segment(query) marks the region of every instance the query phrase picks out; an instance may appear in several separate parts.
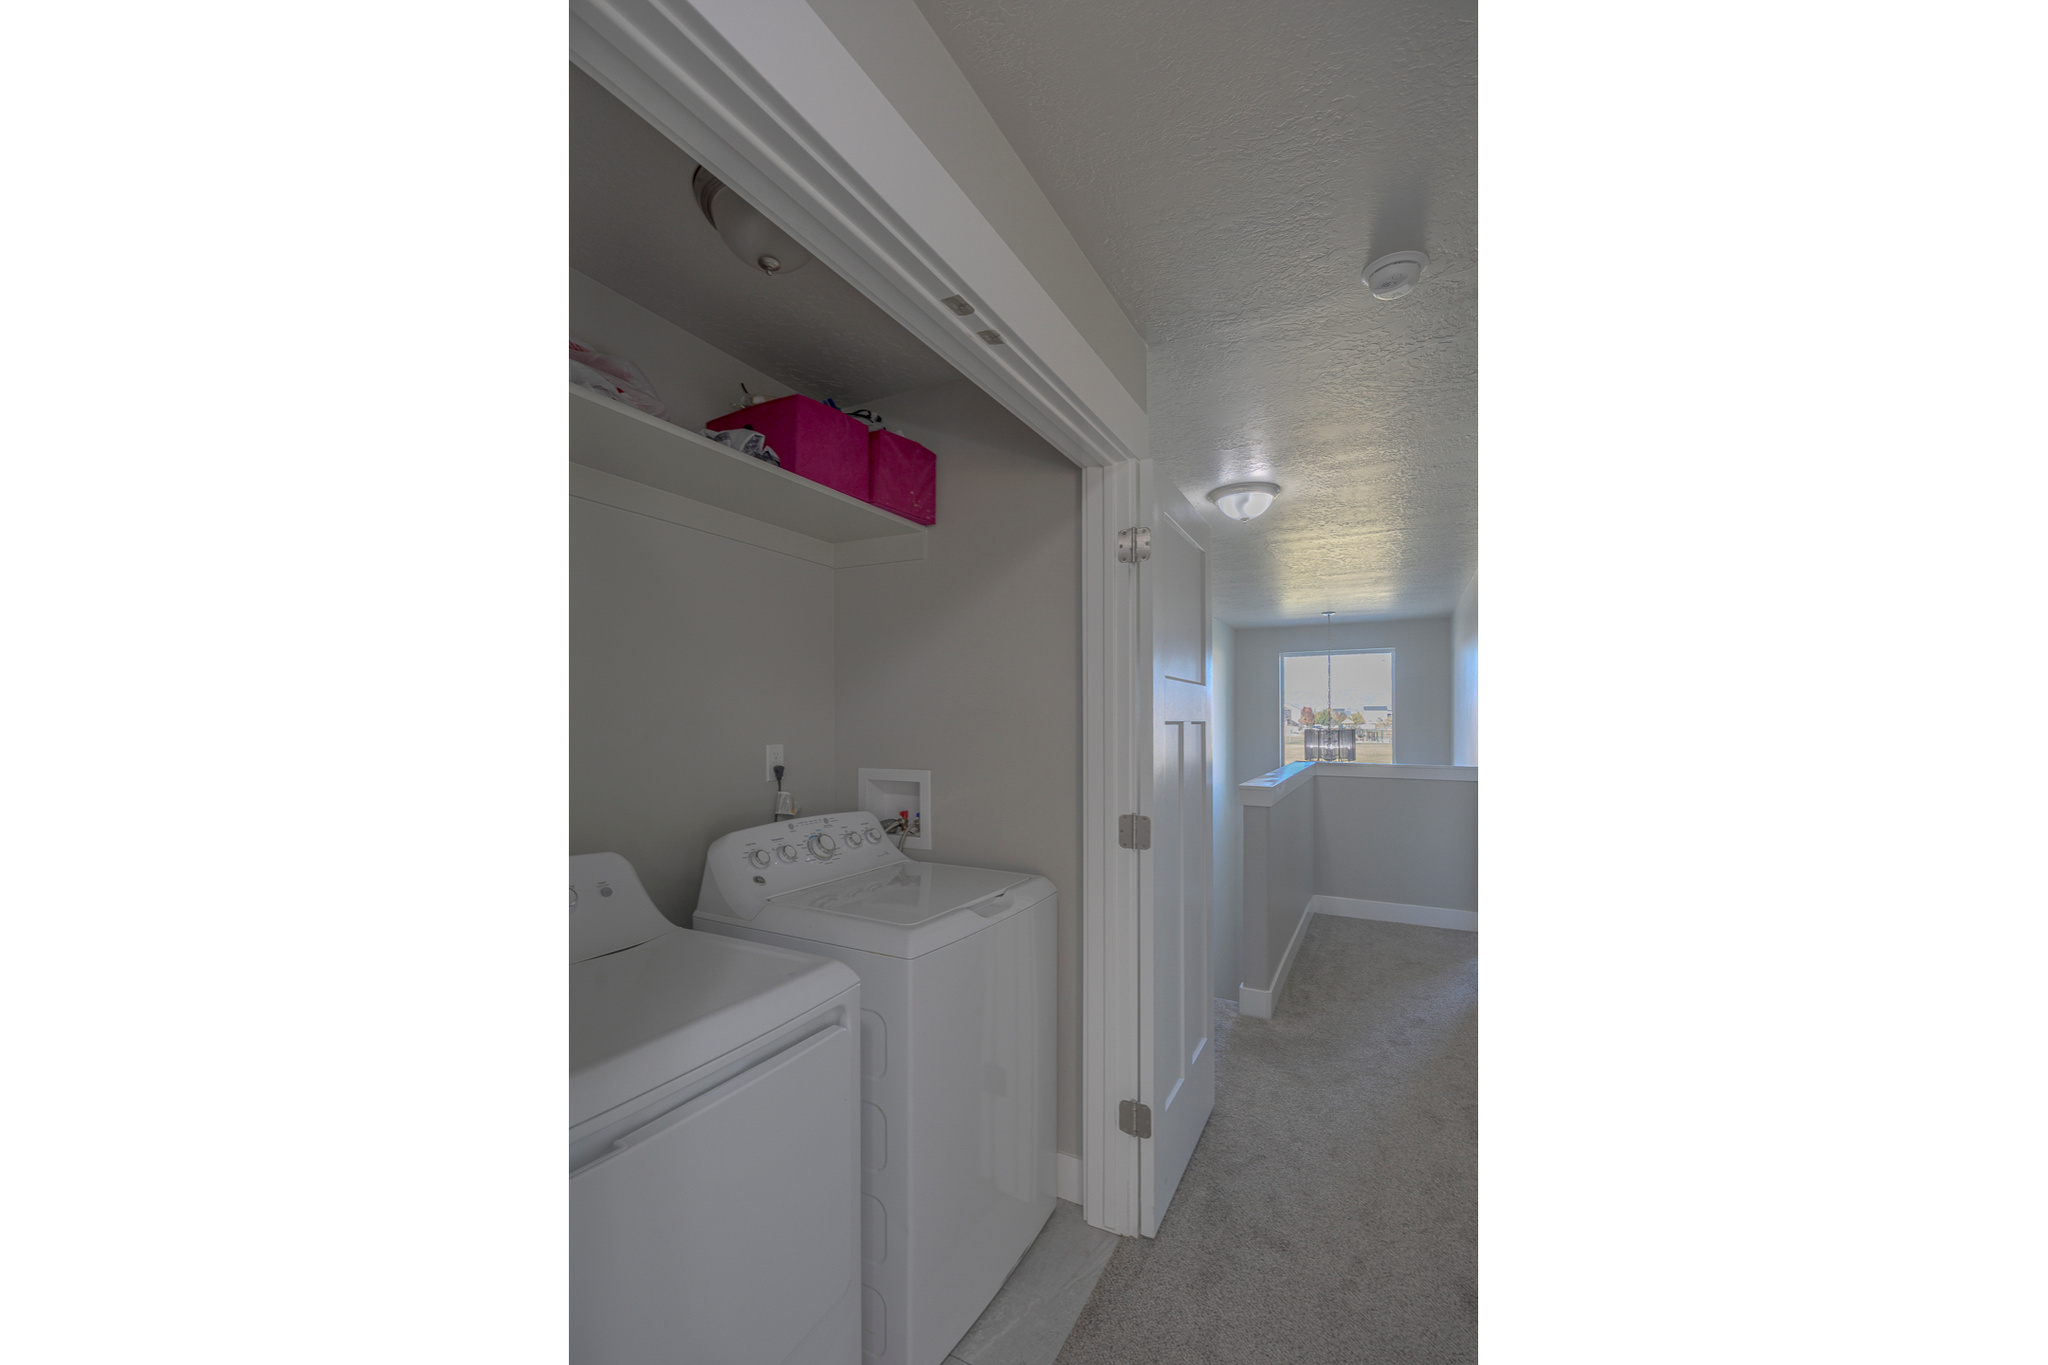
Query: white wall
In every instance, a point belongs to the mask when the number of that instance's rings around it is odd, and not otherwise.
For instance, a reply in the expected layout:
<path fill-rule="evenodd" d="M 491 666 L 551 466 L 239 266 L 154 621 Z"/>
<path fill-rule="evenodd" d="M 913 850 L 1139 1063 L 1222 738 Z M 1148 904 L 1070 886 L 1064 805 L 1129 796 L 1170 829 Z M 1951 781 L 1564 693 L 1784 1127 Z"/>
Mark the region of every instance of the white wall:
<path fill-rule="evenodd" d="M 1444 765 L 1451 762 L 1453 698 L 1450 617 L 1435 617 L 1358 623 L 1327 628 L 1322 625 L 1240 628 L 1235 632 L 1233 785 L 1281 767 L 1279 657 L 1284 653 L 1318 652 L 1326 648 L 1345 649 L 1392 647 L 1395 651 L 1395 762 L 1402 764 Z"/>
<path fill-rule="evenodd" d="M 1341 774 L 1319 771 L 1315 783 L 1315 893 L 1319 895 L 1470 912 L 1477 912 L 1476 855 L 1478 785 L 1469 769 L 1440 769 L 1442 779 L 1420 777 L 1410 771 L 1397 778 L 1383 765 L 1342 765 Z"/>
<path fill-rule="evenodd" d="M 1478 687 L 1477 576 L 1463 590 L 1452 619 L 1453 688 L 1453 763 L 1460 766 L 1478 766 Z"/>
<path fill-rule="evenodd" d="M 1214 822 L 1212 833 L 1212 993 L 1216 998 L 1235 999 L 1242 981 L 1240 948 L 1243 901 L 1243 821 L 1231 775 L 1234 770 L 1235 725 L 1231 716 L 1234 691 L 1235 630 L 1221 621 L 1212 621 L 1211 711 L 1214 749 L 1212 755 Z"/>
<path fill-rule="evenodd" d="M 1059 893 L 1058 1138 L 1061 1151 L 1080 1152 L 1080 698 L 1079 469 L 972 383 L 963 380 L 866 402 L 887 416 L 890 427 L 926 445 L 937 455 L 938 521 L 929 531 L 926 560 L 837 570 L 836 600 L 838 764 L 834 802 L 850 808 L 860 766 L 931 770 L 934 846 L 922 860 L 1035 872 L 1049 877 Z"/>

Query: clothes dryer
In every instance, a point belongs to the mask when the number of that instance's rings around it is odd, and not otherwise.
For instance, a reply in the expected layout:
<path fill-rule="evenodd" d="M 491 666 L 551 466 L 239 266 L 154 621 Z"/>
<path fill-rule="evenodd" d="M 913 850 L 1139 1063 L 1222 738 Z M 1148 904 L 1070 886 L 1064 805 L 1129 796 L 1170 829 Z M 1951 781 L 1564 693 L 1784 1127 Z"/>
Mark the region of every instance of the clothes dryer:
<path fill-rule="evenodd" d="M 675 927 L 651 903 L 626 858 L 607 853 L 571 857 L 570 1099 L 571 1351 L 572 1365 L 856 1365 L 860 1358 L 857 1071 L 860 986 L 852 969 L 824 957 Z"/>
<path fill-rule="evenodd" d="M 1049 881 L 1033 874 L 918 862 L 898 851 L 872 814 L 858 812 L 786 820 L 730 834 L 712 844 L 693 924 L 701 930 L 835 958 L 857 971 L 861 985 L 863 1353 L 870 1365 L 939 1365 L 988 1304 L 1051 1214 L 1055 1200 L 1054 1064 L 1056 895 Z"/>

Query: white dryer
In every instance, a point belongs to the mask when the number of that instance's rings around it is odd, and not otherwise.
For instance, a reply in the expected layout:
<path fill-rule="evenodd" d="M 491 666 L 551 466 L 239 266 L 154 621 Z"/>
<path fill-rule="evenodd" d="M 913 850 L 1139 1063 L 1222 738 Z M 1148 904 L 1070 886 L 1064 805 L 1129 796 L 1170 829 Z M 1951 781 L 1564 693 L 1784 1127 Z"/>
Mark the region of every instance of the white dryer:
<path fill-rule="evenodd" d="M 1056 895 L 1050 881 L 1030 874 L 917 862 L 899 852 L 870 813 L 858 812 L 787 820 L 729 834 L 712 844 L 693 924 L 699 929 L 837 958 L 858 972 L 861 985 L 863 1352 L 870 1365 L 939 1365 L 988 1304 L 1050 1216 L 1055 1200 L 1054 1080 Z"/>
<path fill-rule="evenodd" d="M 571 1361 L 577 1365 L 856 1365 L 860 1358 L 857 1077 L 860 986 L 853 971 L 823 957 L 676 928 L 651 903 L 626 858 L 607 853 L 571 857 L 570 1095 Z"/>

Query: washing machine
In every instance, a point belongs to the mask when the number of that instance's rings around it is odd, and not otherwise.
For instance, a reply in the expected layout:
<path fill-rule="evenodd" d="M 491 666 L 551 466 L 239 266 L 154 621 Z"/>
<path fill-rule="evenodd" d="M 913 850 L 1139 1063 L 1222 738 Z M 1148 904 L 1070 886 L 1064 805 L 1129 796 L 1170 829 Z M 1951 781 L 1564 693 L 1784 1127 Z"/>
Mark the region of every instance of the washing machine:
<path fill-rule="evenodd" d="M 786 820 L 726 835 L 711 845 L 693 926 L 716 934 L 833 957 L 859 974 L 861 993 L 863 1355 L 871 1365 L 940 1365 L 996 1293 L 1050 1216 L 1055 1202 L 1054 1056 L 1056 894 L 1040 875 L 914 861 L 898 850 L 871 813 L 859 812 Z"/>
<path fill-rule="evenodd" d="M 860 986 L 854 970 L 827 957 L 675 927 L 652 905 L 627 859 L 606 853 L 571 857 L 570 1097 L 571 1359 L 574 1365 L 859 1365 L 861 1358 L 858 1081 Z"/>

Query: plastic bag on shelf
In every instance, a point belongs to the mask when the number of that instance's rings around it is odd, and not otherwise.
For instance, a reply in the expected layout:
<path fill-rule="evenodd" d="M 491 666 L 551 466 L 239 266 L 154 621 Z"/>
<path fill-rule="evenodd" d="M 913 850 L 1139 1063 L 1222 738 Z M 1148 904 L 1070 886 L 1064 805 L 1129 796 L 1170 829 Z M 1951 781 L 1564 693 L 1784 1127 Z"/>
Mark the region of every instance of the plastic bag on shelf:
<path fill-rule="evenodd" d="M 570 340 L 570 382 L 606 393 L 610 396 L 652 416 L 665 418 L 666 408 L 655 395 L 645 375 L 631 361 L 601 353 L 572 336 Z"/>

